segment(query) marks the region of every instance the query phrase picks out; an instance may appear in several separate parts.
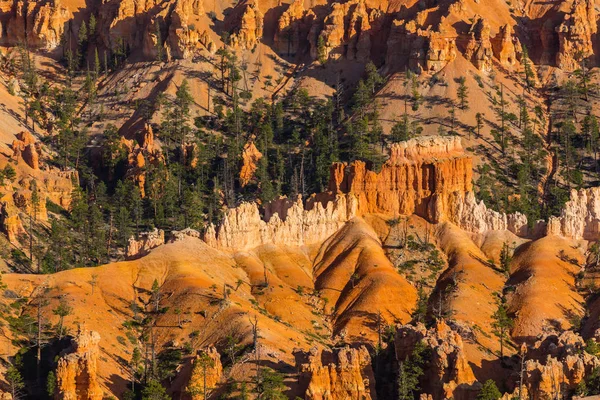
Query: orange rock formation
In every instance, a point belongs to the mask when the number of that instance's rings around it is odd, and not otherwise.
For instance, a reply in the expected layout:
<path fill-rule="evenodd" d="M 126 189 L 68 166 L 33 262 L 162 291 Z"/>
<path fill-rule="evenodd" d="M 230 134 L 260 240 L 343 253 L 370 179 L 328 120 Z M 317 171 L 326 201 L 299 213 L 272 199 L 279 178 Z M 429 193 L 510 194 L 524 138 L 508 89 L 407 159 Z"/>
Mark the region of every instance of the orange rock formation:
<path fill-rule="evenodd" d="M 156 228 L 153 231 L 141 233 L 139 238 L 137 239 L 133 236 L 129 239 L 126 254 L 127 258 L 133 258 L 142 256 L 148 253 L 148 251 L 165 243 L 164 231 Z"/>
<path fill-rule="evenodd" d="M 194 359 L 192 373 L 188 386 L 188 390 L 192 395 L 192 400 L 200 400 L 207 398 L 204 394 L 208 394 L 215 389 L 223 374 L 223 370 L 219 354 L 213 346 L 201 351 Z"/>
<path fill-rule="evenodd" d="M 429 367 L 425 372 L 423 382 L 427 382 L 423 388 L 424 392 L 435 399 L 448 398 L 474 398 L 481 386 L 476 380 L 463 349 L 463 342 L 461 336 L 442 321 L 428 331 L 422 323 L 416 326 L 408 325 L 400 327 L 396 334 L 395 341 L 396 359 L 400 362 L 405 361 L 411 354 L 416 344 L 421 342 L 431 349 L 432 359 Z"/>
<path fill-rule="evenodd" d="M 298 365 L 300 372 L 301 385 L 306 388 L 305 400 L 376 400 L 375 383 L 371 364 L 371 360 L 368 350 L 363 346 L 356 349 L 348 347 L 343 348 L 331 353 L 322 351 L 316 348 L 312 348 L 309 353 L 300 353 Z"/>
<path fill-rule="evenodd" d="M 257 163 L 259 162 L 262 157 L 262 153 L 258 150 L 253 142 L 248 142 L 244 147 L 242 154 L 242 167 L 240 173 L 240 183 L 242 187 L 246 186 L 253 177 L 255 172 L 258 167 Z"/>
<path fill-rule="evenodd" d="M 558 34 L 559 48 L 556 57 L 556 63 L 558 67 L 566 71 L 572 71 L 579 68 L 579 61 L 594 55 L 593 37 L 597 32 L 597 24 L 595 6 L 593 1 L 589 0 L 574 0 L 572 7 L 571 12 L 565 15 L 564 20 L 555 30 Z"/>
<path fill-rule="evenodd" d="M 77 335 L 72 341 L 72 346 L 73 352 L 63 356 L 59 359 L 56 372 L 57 384 L 57 390 L 56 399 L 63 400 L 83 399 L 88 400 L 101 400 L 103 397 L 103 392 L 100 386 L 97 376 L 97 360 L 99 351 L 98 344 L 100 340 L 99 334 L 93 331 L 88 331 L 84 329 L 79 331 Z"/>

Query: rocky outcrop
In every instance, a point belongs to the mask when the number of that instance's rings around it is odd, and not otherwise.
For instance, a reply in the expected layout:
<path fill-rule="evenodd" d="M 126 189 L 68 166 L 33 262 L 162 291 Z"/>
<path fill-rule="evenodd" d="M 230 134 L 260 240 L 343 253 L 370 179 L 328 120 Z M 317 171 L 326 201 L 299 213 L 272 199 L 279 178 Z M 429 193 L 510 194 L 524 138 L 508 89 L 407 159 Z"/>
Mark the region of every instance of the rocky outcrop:
<path fill-rule="evenodd" d="M 522 392 L 529 394 L 531 399 L 538 400 L 552 398 L 557 392 L 574 390 L 581 381 L 596 368 L 600 367 L 600 359 L 584 351 L 585 343 L 580 336 L 570 331 L 566 331 L 558 335 L 546 335 L 536 342 L 532 348 L 527 350 L 524 368 L 524 374 Z"/>
<path fill-rule="evenodd" d="M 387 43 L 388 51 L 386 58 L 386 64 L 390 67 L 398 64 L 402 65 L 408 62 L 408 66 L 414 73 L 430 73 L 434 74 L 440 71 L 448 64 L 456 59 L 458 52 L 456 45 L 456 33 L 453 27 L 446 24 L 443 17 L 437 29 L 433 29 L 430 25 L 426 29 L 423 25 L 427 17 L 426 13 L 418 13 L 415 19 L 393 21 Z"/>
<path fill-rule="evenodd" d="M 465 398 L 474 398 L 481 386 L 476 380 L 463 349 L 463 342 L 461 336 L 442 321 L 441 321 L 428 331 L 422 323 L 416 326 L 406 325 L 399 328 L 395 337 L 396 358 L 398 362 L 403 362 L 410 357 L 417 343 L 422 342 L 431 352 L 431 359 L 425 371 L 425 375 L 422 380 L 425 384 L 422 388 L 425 393 L 435 399 L 448 398 L 460 399 Z"/>
<path fill-rule="evenodd" d="M 454 223 L 466 231 L 476 233 L 483 233 L 493 230 L 507 230 L 514 233 L 519 236 L 523 237 L 529 234 L 527 217 L 523 214 L 517 212 L 510 214 L 498 212 L 487 208 L 483 201 L 477 201 L 473 192 L 454 192 L 448 201 L 451 206 L 447 207 L 449 214 L 444 218 Z"/>
<path fill-rule="evenodd" d="M 14 2 L 7 21 L 5 30 L 0 30 L 0 41 L 8 45 L 14 46 L 25 42 L 25 38 L 27 37 L 28 46 L 32 48 L 40 48 L 48 50 L 52 50 L 59 46 L 66 24 L 72 17 L 72 13 L 58 1 L 33 1 L 31 2 L 19 1 Z"/>
<path fill-rule="evenodd" d="M 570 196 L 570 200 L 566 202 L 560 216 L 558 217 L 550 217 L 547 227 L 547 235 L 557 235 L 578 240 L 582 239 L 589 240 L 596 240 L 600 239 L 600 187 L 594 188 L 575 190 L 571 190 Z"/>
<path fill-rule="evenodd" d="M 350 164 L 336 163 L 332 165 L 328 192 L 314 195 L 306 201 L 306 205 L 298 198 L 295 202 L 284 197 L 263 205 L 264 219 L 256 203 L 244 203 L 236 208 L 226 210 L 223 222 L 217 227 L 212 225 L 207 228 L 204 239 L 210 245 L 219 248 L 235 250 L 242 250 L 268 243 L 297 246 L 320 242 L 338 230 L 346 222 L 355 216 L 375 213 L 393 217 L 416 214 L 434 223 L 449 221 L 470 232 L 483 233 L 489 230 L 509 230 L 519 235 L 527 235 L 527 221 L 525 216 L 517 213 L 508 215 L 490 210 L 481 202 L 476 202 L 472 189 L 472 159 L 463 152 L 460 138 L 456 136 L 446 137 L 429 137 L 425 136 L 392 145 L 389 150 L 390 156 L 378 173 L 368 169 L 364 162 L 356 161 Z"/>
<path fill-rule="evenodd" d="M 381 10 L 375 9 L 368 10 L 365 0 L 354 0 L 344 3 L 332 3 L 330 12 L 323 21 L 323 28 L 318 35 L 318 38 L 311 43 L 311 54 L 314 59 L 321 58 L 337 60 L 343 57 L 349 60 L 356 60 L 364 62 L 370 60 L 371 42 L 372 31 L 379 29 L 384 16 Z M 313 21 L 313 32 L 320 26 L 321 21 Z"/>
<path fill-rule="evenodd" d="M 300 372 L 300 385 L 306 389 L 304 399 L 309 400 L 376 400 L 374 375 L 371 366 L 371 358 L 365 346 L 358 348 L 347 347 L 331 352 L 323 352 L 313 347 L 309 353 L 296 352 L 298 368 Z"/>
<path fill-rule="evenodd" d="M 258 167 L 258 163 L 262 157 L 262 153 L 258 150 L 253 142 L 248 142 L 244 147 L 242 154 L 242 166 L 240 172 L 239 179 L 240 177 L 240 183 L 242 187 L 246 186 L 253 178 L 254 174 Z"/>
<path fill-rule="evenodd" d="M 26 232 L 24 228 L 20 217 L 19 216 L 18 208 L 14 204 L 12 198 L 8 198 L 5 195 L 0 201 L 0 226 L 10 242 L 14 244 L 18 244 L 18 239 L 19 235 L 26 234 Z"/>
<path fill-rule="evenodd" d="M 75 399 L 96 400 L 101 400 L 103 397 L 103 392 L 100 386 L 97 374 L 97 361 L 99 350 L 98 344 L 100 340 L 100 336 L 97 332 L 84 330 L 80 330 L 77 335 L 72 341 L 72 346 L 71 353 L 64 355 L 59 359 L 56 371 L 56 376 L 57 382 L 55 399 L 60 400 L 71 400 Z"/>
<path fill-rule="evenodd" d="M 145 197 L 146 168 L 144 168 L 148 162 L 155 167 L 164 162 L 164 157 L 160 148 L 154 141 L 154 134 L 151 125 L 146 124 L 140 135 L 141 139 L 139 143 L 132 139 L 128 140 L 123 137 L 121 139 L 121 146 L 127 152 L 128 168 L 126 177 L 134 182 L 140 190 L 141 198 Z"/>
<path fill-rule="evenodd" d="M 27 131 L 22 131 L 16 135 L 17 138 L 13 141 L 12 145 L 13 155 L 13 159 L 18 161 L 19 159 L 23 159 L 27 165 L 31 168 L 35 170 L 39 170 L 39 156 L 35 138 Z"/>
<path fill-rule="evenodd" d="M 133 236 L 129 239 L 126 254 L 127 258 L 136 258 L 142 256 L 146 254 L 152 249 L 161 245 L 165 243 L 164 231 L 156 228 L 153 231 L 141 233 L 137 239 Z"/>
<path fill-rule="evenodd" d="M 477 15 L 468 33 L 468 41 L 465 52 L 465 58 L 471 61 L 478 70 L 482 72 L 490 72 L 492 69 L 492 59 L 493 55 L 492 46 L 490 40 L 490 27 L 488 21 Z"/>
<path fill-rule="evenodd" d="M 185 228 L 185 229 L 178 231 L 172 231 L 171 234 L 170 242 L 175 242 L 183 240 L 189 237 L 194 238 L 200 239 L 201 237 L 201 233 L 196 230 L 189 228 Z"/>
<path fill-rule="evenodd" d="M 223 374 L 223 369 L 219 354 L 215 348 L 212 346 L 204 350 L 200 351 L 193 361 L 192 373 L 188 385 L 187 389 L 191 396 L 192 400 L 201 400 L 207 398 L 204 394 L 208 394 L 215 389 Z"/>
<path fill-rule="evenodd" d="M 501 27 L 499 34 L 492 40 L 492 47 L 494 55 L 499 61 L 502 66 L 509 68 L 514 66 L 517 62 L 517 53 L 521 51 L 521 45 L 517 38 L 513 38 L 513 31 L 511 25 L 507 24 Z"/>
<path fill-rule="evenodd" d="M 596 13 L 593 0 L 575 0 L 570 13 L 565 15 L 564 20 L 555 30 L 558 34 L 559 48 L 556 57 L 556 63 L 559 68 L 569 72 L 579 68 L 579 62 L 582 58 L 586 59 L 594 54 L 593 42 L 592 38 L 597 32 Z M 593 63 L 588 63 L 588 66 L 595 65 L 595 59 Z"/>
<path fill-rule="evenodd" d="M 226 29 L 230 32 L 229 42 L 232 47 L 240 47 L 244 49 L 252 49 L 261 41 L 263 34 L 264 15 L 260 10 L 257 2 L 251 2 L 248 0 L 238 3 L 226 19 L 225 22 Z"/>
<path fill-rule="evenodd" d="M 308 202 L 306 208 L 299 197 L 295 202 L 284 197 L 265 205 L 264 220 L 261 216 L 257 203 L 243 203 L 238 207 L 226 210 L 222 223 L 217 227 L 209 225 L 204 236 L 204 240 L 213 247 L 222 249 L 241 250 L 253 248 L 268 243 L 283 245 L 298 246 L 316 243 L 324 240 L 340 228 L 356 213 L 356 202 L 353 197 L 343 196 L 338 196 L 327 202 L 318 201 L 314 198 Z"/>
<path fill-rule="evenodd" d="M 300 51 L 305 43 L 311 26 L 315 17 L 314 11 L 304 9 L 304 0 L 295 0 L 290 5 L 286 11 L 280 17 L 277 24 L 277 29 L 274 38 L 274 45 L 278 54 L 285 56 L 294 56 Z"/>
<path fill-rule="evenodd" d="M 379 173 L 367 169 L 364 162 L 358 161 L 349 165 L 338 163 L 333 165 L 329 189 L 334 194 L 341 193 L 350 194 L 358 199 L 358 214 L 379 213 L 394 216 L 417 214 L 433 222 L 438 222 L 450 215 L 450 195 L 455 192 L 467 193 L 472 190 L 472 165 L 471 158 L 464 154 L 459 137 L 421 137 L 390 146 L 390 157 L 384 164 Z"/>
<path fill-rule="evenodd" d="M 170 15 L 170 21 L 169 30 L 166 42 L 170 56 L 179 59 L 183 58 L 186 59 L 191 57 L 193 52 L 200 40 L 200 34 L 196 29 L 194 25 L 189 22 L 189 17 L 195 15 L 200 15 L 204 12 L 201 1 L 197 0 L 177 0 L 174 9 Z"/>

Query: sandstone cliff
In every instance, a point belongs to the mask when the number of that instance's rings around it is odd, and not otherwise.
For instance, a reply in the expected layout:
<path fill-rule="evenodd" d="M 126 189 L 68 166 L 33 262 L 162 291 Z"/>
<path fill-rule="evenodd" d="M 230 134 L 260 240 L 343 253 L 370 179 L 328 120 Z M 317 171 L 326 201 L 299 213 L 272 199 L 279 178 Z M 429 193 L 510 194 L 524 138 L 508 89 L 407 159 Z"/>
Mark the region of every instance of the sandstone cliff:
<path fill-rule="evenodd" d="M 471 159 L 463 153 L 459 137 L 421 137 L 390 146 L 390 156 L 378 173 L 368 170 L 365 163 L 358 161 L 348 165 L 336 163 L 333 167 L 329 188 L 334 194 L 341 193 L 350 194 L 358 199 L 358 214 L 379 213 L 393 216 L 417 214 L 433 222 L 441 221 L 447 213 L 449 195 L 454 192 L 469 192 L 472 188 L 472 174 Z"/>
<path fill-rule="evenodd" d="M 151 125 L 146 124 L 140 135 L 141 139 L 138 143 L 134 138 L 129 140 L 122 137 L 120 145 L 127 154 L 128 168 L 125 176 L 136 184 L 140 191 L 141 196 L 145 198 L 146 166 L 147 163 L 156 166 L 164 163 L 164 157 L 161 148 L 154 142 L 154 134 Z"/>
<path fill-rule="evenodd" d="M 297 354 L 297 365 L 300 372 L 300 384 L 305 390 L 305 400 L 376 400 L 375 382 L 371 365 L 371 360 L 368 350 L 363 346 L 356 349 L 347 347 L 331 352 L 324 352 L 314 347 L 307 353 L 301 352 Z"/>
<path fill-rule="evenodd" d="M 468 33 L 469 38 L 465 53 L 465 57 L 473 63 L 477 69 L 483 72 L 490 72 L 492 69 L 492 58 L 493 56 L 492 45 L 490 41 L 490 26 L 486 19 L 479 16 L 477 16 Z"/>
<path fill-rule="evenodd" d="M 513 67 L 517 62 L 518 54 L 521 54 L 521 45 L 517 38 L 513 37 L 513 30 L 510 24 L 506 24 L 501 28 L 499 33 L 492 41 L 492 48 L 495 56 L 504 67 Z"/>
<path fill-rule="evenodd" d="M 313 11 L 305 9 L 303 0 L 294 0 L 285 12 L 283 12 L 278 21 L 274 39 L 274 45 L 278 54 L 285 56 L 294 56 L 299 52 L 306 49 L 305 46 L 308 35 L 313 22 L 316 17 Z"/>
<path fill-rule="evenodd" d="M 268 243 L 291 245 L 313 244 L 324 240 L 342 227 L 344 223 L 355 216 L 376 213 L 392 217 L 416 214 L 434 223 L 449 221 L 470 232 L 483 233 L 489 230 L 509 230 L 518 235 L 527 235 L 527 221 L 525 216 L 518 213 L 509 215 L 490 210 L 481 202 L 477 202 L 472 191 L 472 162 L 470 156 L 464 153 L 459 137 L 429 137 L 425 136 L 392 145 L 389 150 L 389 157 L 379 173 L 369 170 L 364 162 L 356 161 L 350 164 L 336 163 L 332 165 L 328 192 L 312 195 L 304 205 L 300 198 L 295 201 L 285 198 L 263 205 L 264 218 L 258 205 L 254 203 L 244 203 L 236 208 L 226 210 L 224 219 L 219 226 L 209 226 L 205 235 L 205 241 L 216 248 L 242 250 Z"/>
<path fill-rule="evenodd" d="M 100 340 L 99 334 L 93 331 L 80 330 L 77 335 L 72 341 L 72 352 L 61 357 L 58 362 L 58 366 L 56 371 L 57 385 L 57 390 L 55 398 L 58 400 L 72 400 L 76 399 L 95 400 L 99 400 L 103 399 L 103 392 L 100 386 L 97 375 L 97 360 L 99 351 L 98 344 Z"/>

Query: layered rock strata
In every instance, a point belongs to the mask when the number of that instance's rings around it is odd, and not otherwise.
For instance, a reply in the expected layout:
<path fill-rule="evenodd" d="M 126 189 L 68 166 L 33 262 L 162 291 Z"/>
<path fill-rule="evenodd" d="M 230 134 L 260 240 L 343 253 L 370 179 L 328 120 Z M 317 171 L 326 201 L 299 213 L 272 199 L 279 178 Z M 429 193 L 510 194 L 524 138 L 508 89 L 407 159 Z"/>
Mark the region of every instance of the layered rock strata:
<path fill-rule="evenodd" d="M 63 36 L 65 27 L 73 16 L 72 12 L 59 1 L 46 1 L 42 0 L 29 2 L 21 1 L 10 2 L 13 3 L 8 11 L 8 17 L 4 22 L 0 21 L 0 41 L 9 45 L 16 45 L 19 43 L 24 43 L 26 38 L 28 45 L 32 48 L 39 48 L 49 50 L 56 48 L 60 43 Z"/>
<path fill-rule="evenodd" d="M 298 367 L 300 374 L 300 384 L 305 390 L 305 400 L 376 400 L 374 375 L 371 366 L 371 358 L 365 346 L 358 348 L 347 347 L 331 352 L 323 352 L 314 348 L 307 353 L 297 353 Z"/>
<path fill-rule="evenodd" d="M 500 31 L 497 36 L 492 40 L 492 48 L 494 55 L 499 61 L 502 66 L 510 68 L 517 64 L 518 55 L 521 51 L 521 45 L 517 38 L 513 36 L 513 30 L 511 25 L 507 24 L 500 28 Z"/>
<path fill-rule="evenodd" d="M 225 21 L 226 28 L 230 33 L 229 42 L 232 47 L 240 47 L 244 49 L 253 49 L 262 39 L 263 34 L 264 16 L 259 7 L 257 2 L 245 1 L 238 3 Z"/>
<path fill-rule="evenodd" d="M 280 17 L 277 23 L 277 29 L 275 33 L 274 40 L 275 48 L 279 55 L 288 56 L 294 56 L 301 51 L 308 37 L 309 31 L 316 16 L 312 10 L 305 9 L 303 0 L 296 0 L 291 3 L 289 7 Z"/>
<path fill-rule="evenodd" d="M 391 68 L 395 65 L 404 65 L 408 59 L 408 68 L 416 73 L 429 73 L 434 74 L 440 71 L 447 65 L 456 59 L 458 52 L 456 43 L 457 34 L 453 27 L 445 23 L 444 16 L 436 29 L 430 26 L 425 28 L 424 24 L 427 17 L 426 13 L 418 13 L 415 19 L 405 20 L 393 20 L 387 42 L 388 52 L 386 56 L 386 64 Z"/>

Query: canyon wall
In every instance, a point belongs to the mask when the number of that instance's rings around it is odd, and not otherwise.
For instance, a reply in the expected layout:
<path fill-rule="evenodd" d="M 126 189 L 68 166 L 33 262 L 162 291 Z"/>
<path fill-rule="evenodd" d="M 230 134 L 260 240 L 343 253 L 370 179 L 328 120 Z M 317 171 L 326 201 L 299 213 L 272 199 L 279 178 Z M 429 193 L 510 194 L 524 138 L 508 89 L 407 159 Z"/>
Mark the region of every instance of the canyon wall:
<path fill-rule="evenodd" d="M 29 46 L 49 50 L 56 49 L 69 38 L 76 44 L 79 28 L 94 12 L 97 22 L 93 47 L 111 52 L 126 48 L 139 52 L 146 60 L 155 60 L 161 50 L 165 59 L 192 58 L 197 50 L 207 49 L 212 55 L 221 44 L 213 23 L 218 20 L 222 23 L 227 44 L 234 48 L 253 50 L 262 42 L 270 46 L 281 56 L 309 55 L 313 60 L 332 61 L 343 59 L 364 62 L 374 59 L 379 66 L 385 59 L 386 71 L 402 70 L 407 66 L 417 73 L 437 73 L 461 55 L 480 71 L 486 73 L 491 71 L 494 60 L 504 67 L 512 69 L 520 60 L 521 41 L 540 56 L 534 58 L 537 63 L 554 65 L 566 71 L 576 70 L 581 60 L 586 58 L 588 66 L 595 65 L 594 42 L 597 31 L 597 14 L 592 0 L 576 0 L 548 6 L 531 5 L 520 11 L 526 12 L 519 30 L 513 10 L 505 10 L 492 17 L 484 4 L 459 1 L 443 6 L 435 6 L 423 3 L 418 8 L 407 5 L 403 8 L 385 1 L 351 0 L 347 2 L 316 3 L 309 7 L 301 0 L 275 5 L 264 0 L 247 0 L 219 5 L 201 0 L 170 0 L 166 2 L 123 0 L 99 4 L 94 10 L 86 9 L 86 4 L 46 0 L 27 2 L 12 0 L 0 0 L 0 43 L 15 46 L 27 37 Z"/>

